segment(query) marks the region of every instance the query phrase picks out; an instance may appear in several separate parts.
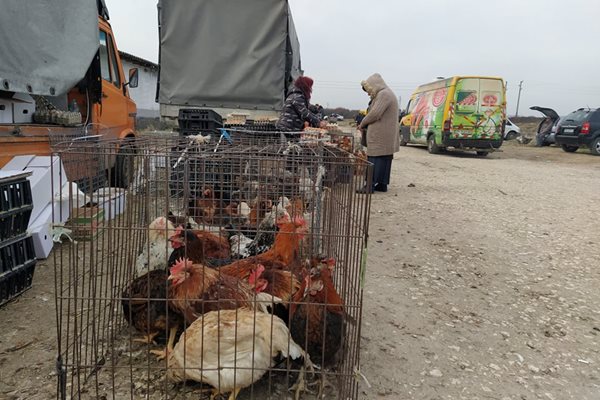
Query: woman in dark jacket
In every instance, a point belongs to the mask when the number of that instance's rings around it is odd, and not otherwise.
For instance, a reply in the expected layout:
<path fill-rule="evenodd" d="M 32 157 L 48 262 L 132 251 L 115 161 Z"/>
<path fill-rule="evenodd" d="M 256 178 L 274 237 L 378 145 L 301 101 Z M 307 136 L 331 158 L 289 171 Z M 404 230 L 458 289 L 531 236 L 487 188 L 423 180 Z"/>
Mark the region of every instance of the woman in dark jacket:
<path fill-rule="evenodd" d="M 296 80 L 292 89 L 288 94 L 278 121 L 276 125 L 279 130 L 288 131 L 301 131 L 304 127 L 305 122 L 308 122 L 311 127 L 321 127 L 327 124 L 318 117 L 318 115 L 313 111 L 317 111 L 314 107 L 310 105 L 310 101 L 312 90 L 313 81 L 310 77 L 300 76 Z"/>

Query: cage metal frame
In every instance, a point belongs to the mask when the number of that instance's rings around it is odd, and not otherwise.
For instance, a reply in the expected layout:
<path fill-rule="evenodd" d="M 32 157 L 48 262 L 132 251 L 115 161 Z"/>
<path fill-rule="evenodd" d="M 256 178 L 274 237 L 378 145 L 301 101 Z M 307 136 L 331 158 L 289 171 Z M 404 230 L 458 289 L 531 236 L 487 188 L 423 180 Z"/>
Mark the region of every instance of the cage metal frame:
<path fill-rule="evenodd" d="M 83 201 L 73 185 L 67 186 L 70 212 L 82 205 L 103 205 L 105 214 L 115 215 L 113 219 L 97 216 L 86 222 L 90 237 L 66 241 L 54 251 L 57 346 L 56 366 L 58 374 L 57 398 L 171 398 L 197 391 L 199 387 L 185 383 L 175 388 L 164 379 L 167 365 L 153 360 L 147 348 L 136 346 L 133 341 L 134 332 L 124 319 L 120 307 L 124 287 L 134 279 L 136 260 L 149 250 L 148 227 L 152 220 L 173 211 L 190 221 L 195 219 L 193 207 L 189 207 L 189 199 L 198 195 L 198 186 L 219 184 L 240 185 L 254 180 L 276 191 L 274 199 L 284 196 L 311 196 L 309 245 L 306 256 L 326 254 L 335 258 L 334 280 L 336 289 L 342 297 L 347 318 L 341 359 L 334 368 L 317 370 L 316 375 L 335 378 L 337 384 L 333 394 L 342 399 L 358 399 L 357 374 L 360 368 L 360 338 L 364 278 L 370 207 L 370 194 L 356 194 L 357 189 L 371 182 L 372 164 L 338 148 L 332 136 L 318 134 L 269 132 L 229 128 L 227 132 L 232 140 L 207 140 L 200 137 L 147 136 L 136 139 L 132 156 L 135 160 L 130 186 L 122 193 L 124 204 L 116 205 L 111 200 L 102 204 L 104 190 L 84 195 Z M 87 177 L 90 186 L 117 153 L 120 142 L 113 140 L 74 140 L 62 138 L 53 144 L 54 153 L 69 176 L 93 165 L 95 172 L 86 177 L 76 176 L 84 186 Z M 267 376 L 240 393 L 240 398 L 273 398 L 284 387 L 290 387 L 300 371 L 300 366 L 286 362 L 268 370 Z M 199 229 L 212 230 L 223 227 L 224 221 L 210 223 L 200 220 L 197 224 Z M 312 187 L 292 186 L 301 180 L 314 183 Z M 59 226 L 68 234 L 73 226 Z M 112 182 L 109 173 L 105 183 L 110 187 Z M 291 185 L 282 179 L 283 175 L 290 177 Z M 167 302 L 167 297 L 152 300 Z M 64 190 L 53 187 L 53 192 Z"/>

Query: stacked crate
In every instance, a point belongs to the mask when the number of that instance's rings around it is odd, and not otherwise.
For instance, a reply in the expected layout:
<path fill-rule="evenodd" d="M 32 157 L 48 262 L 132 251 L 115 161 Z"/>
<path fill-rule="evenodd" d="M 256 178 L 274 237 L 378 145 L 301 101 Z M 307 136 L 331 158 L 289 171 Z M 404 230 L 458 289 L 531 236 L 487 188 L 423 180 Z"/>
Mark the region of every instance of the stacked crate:
<path fill-rule="evenodd" d="M 33 201 L 30 183 L 27 178 L 31 173 L 0 172 L 0 306 L 12 299 L 31 287 L 36 262 L 35 253 L 32 237 L 27 233 L 27 229 L 33 208 Z"/>
<path fill-rule="evenodd" d="M 179 109 L 178 122 L 180 134 L 184 136 L 202 134 L 204 135 L 214 133 L 218 133 L 218 129 L 223 127 L 223 121 L 221 115 L 210 109 Z"/>

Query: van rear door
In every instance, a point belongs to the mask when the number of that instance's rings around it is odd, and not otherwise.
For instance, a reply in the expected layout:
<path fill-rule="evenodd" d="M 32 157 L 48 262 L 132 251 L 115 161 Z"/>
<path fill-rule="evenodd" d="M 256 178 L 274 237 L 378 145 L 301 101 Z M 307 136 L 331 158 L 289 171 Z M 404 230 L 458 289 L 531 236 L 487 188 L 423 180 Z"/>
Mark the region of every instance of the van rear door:
<path fill-rule="evenodd" d="M 474 78 L 462 78 L 457 81 L 455 93 L 455 103 L 453 123 L 454 133 L 458 134 L 458 138 L 471 139 L 485 139 L 500 140 L 502 133 L 502 123 L 504 116 L 504 84 L 501 79 L 489 78 Z"/>

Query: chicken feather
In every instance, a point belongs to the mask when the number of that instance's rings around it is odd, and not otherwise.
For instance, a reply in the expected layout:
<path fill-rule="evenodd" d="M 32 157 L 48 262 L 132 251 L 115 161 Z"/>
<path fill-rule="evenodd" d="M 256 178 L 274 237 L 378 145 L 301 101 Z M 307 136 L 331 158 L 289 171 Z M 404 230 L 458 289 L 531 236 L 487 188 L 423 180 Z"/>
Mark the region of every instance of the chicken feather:
<path fill-rule="evenodd" d="M 190 325 L 182 335 L 173 352 L 169 354 L 167 376 L 171 382 L 180 382 L 190 380 L 206 383 L 214 387 L 214 394 L 222 394 L 232 392 L 234 400 L 240 389 L 247 387 L 259 380 L 274 363 L 273 358 L 280 354 L 284 357 L 295 359 L 306 356 L 301 347 L 292 340 L 285 324 L 280 318 L 265 313 L 244 309 L 215 311 L 205 314 Z"/>

